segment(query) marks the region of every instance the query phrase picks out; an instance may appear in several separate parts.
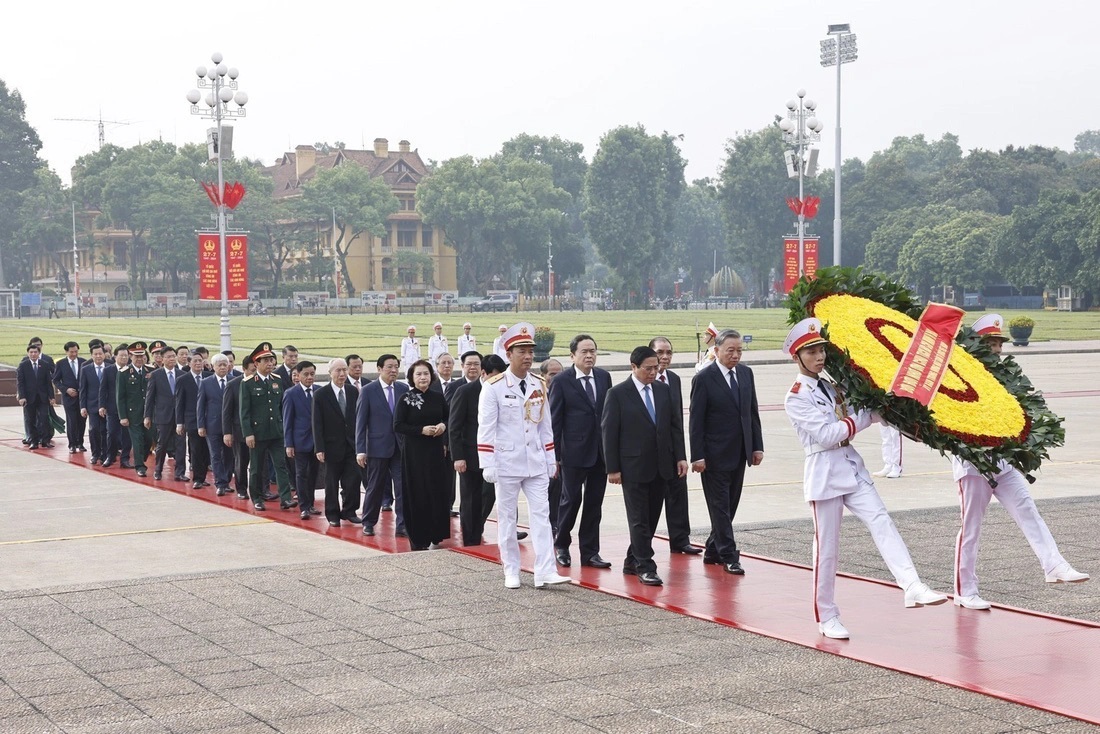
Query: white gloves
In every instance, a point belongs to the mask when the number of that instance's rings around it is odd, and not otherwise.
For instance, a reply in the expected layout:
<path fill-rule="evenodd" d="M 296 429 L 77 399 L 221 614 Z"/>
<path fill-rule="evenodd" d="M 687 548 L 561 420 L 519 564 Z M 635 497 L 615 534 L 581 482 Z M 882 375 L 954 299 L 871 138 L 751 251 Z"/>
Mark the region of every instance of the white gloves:
<path fill-rule="evenodd" d="M 497 482 L 497 471 L 495 467 L 492 467 L 483 469 L 483 481 L 494 484 Z"/>

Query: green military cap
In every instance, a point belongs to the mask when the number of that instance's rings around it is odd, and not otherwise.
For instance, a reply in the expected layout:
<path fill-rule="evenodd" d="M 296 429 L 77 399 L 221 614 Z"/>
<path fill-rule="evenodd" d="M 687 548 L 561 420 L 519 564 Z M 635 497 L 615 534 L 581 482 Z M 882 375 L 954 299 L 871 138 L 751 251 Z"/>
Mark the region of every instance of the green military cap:
<path fill-rule="evenodd" d="M 143 341 L 139 340 L 132 343 L 126 348 L 130 355 L 145 355 L 147 348 L 147 344 Z"/>
<path fill-rule="evenodd" d="M 149 351 L 153 354 L 157 354 L 163 351 L 167 345 L 163 340 L 153 340 L 149 346 Z"/>
<path fill-rule="evenodd" d="M 257 361 L 264 358 L 269 357 L 276 358 L 272 344 L 268 342 L 261 342 L 251 354 L 253 362 Z"/>

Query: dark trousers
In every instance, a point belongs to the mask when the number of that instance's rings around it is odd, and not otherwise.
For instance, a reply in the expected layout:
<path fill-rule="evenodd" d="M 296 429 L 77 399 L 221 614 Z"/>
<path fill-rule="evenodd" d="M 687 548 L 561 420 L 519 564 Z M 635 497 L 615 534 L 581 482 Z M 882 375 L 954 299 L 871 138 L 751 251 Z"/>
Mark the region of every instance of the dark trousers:
<path fill-rule="evenodd" d="M 295 474 L 295 481 L 293 485 L 297 490 L 297 497 L 301 510 L 314 508 L 315 492 L 319 471 L 319 463 L 314 452 L 300 451 L 296 450 L 292 463 Z"/>
<path fill-rule="evenodd" d="M 548 487 L 548 500 L 549 518 L 553 534 L 556 536 L 559 527 L 558 520 L 562 491 L 562 472 L 559 471 L 556 476 L 550 479 Z"/>
<path fill-rule="evenodd" d="M 24 419 L 29 443 L 43 445 L 50 441 L 52 434 L 52 430 L 49 425 L 48 408 L 48 402 L 44 400 L 39 400 L 32 405 L 29 401 L 23 406 Z"/>
<path fill-rule="evenodd" d="M 81 415 L 79 405 L 75 402 L 71 407 L 67 400 L 64 404 L 64 409 L 66 417 L 66 431 L 69 449 L 75 449 L 84 445 L 86 426 L 86 419 Z"/>
<path fill-rule="evenodd" d="M 248 447 L 243 437 L 234 436 L 232 449 L 234 458 L 234 466 L 235 486 L 237 493 L 247 493 L 248 489 L 251 451 Z"/>
<path fill-rule="evenodd" d="M 684 548 L 690 546 L 690 533 L 691 529 L 688 512 L 688 490 L 686 477 L 677 477 L 667 481 L 665 497 L 665 516 L 669 537 L 669 543 L 671 548 Z"/>
<path fill-rule="evenodd" d="M 482 502 L 482 515 L 483 523 L 487 520 L 493 509 L 495 504 L 495 484 L 483 481 L 481 490 Z"/>
<path fill-rule="evenodd" d="M 735 540 L 732 525 L 741 496 L 746 464 L 741 462 L 738 469 L 733 471 L 720 471 L 707 468 L 702 474 L 703 489 L 711 522 L 711 532 L 706 541 L 705 557 L 718 559 L 725 563 L 739 563 L 739 552 Z"/>
<path fill-rule="evenodd" d="M 191 467 L 191 478 L 193 482 L 205 482 L 208 474 L 210 463 L 210 452 L 205 438 L 200 436 L 197 429 L 186 431 L 187 447 L 187 452 Z M 177 474 L 183 474 L 178 470 L 179 462 L 177 458 Z"/>
<path fill-rule="evenodd" d="M 145 469 L 150 444 L 151 431 L 145 428 L 140 417 L 132 420 L 127 428 L 130 437 L 133 456 L 133 467 Z"/>
<path fill-rule="evenodd" d="M 483 491 L 484 483 L 482 470 L 468 468 L 465 472 L 459 474 L 460 490 L 460 523 L 462 535 L 462 545 L 468 546 L 481 544 L 484 531 L 485 521 L 488 512 L 483 511 Z"/>
<path fill-rule="evenodd" d="M 568 550 L 571 543 L 571 533 L 579 512 L 581 520 L 578 536 L 580 558 L 585 561 L 600 552 L 599 532 L 602 515 L 602 504 L 606 490 L 607 474 L 603 460 L 592 467 L 585 468 L 562 466 L 562 489 L 557 528 L 554 544 L 556 548 Z"/>
<path fill-rule="evenodd" d="M 107 457 L 106 444 L 106 419 L 102 417 L 96 412 L 89 412 L 87 419 L 89 441 L 90 445 L 91 458 L 103 460 Z"/>
<path fill-rule="evenodd" d="M 623 481 L 623 495 L 631 544 L 626 551 L 625 567 L 634 566 L 639 574 L 646 572 L 656 572 L 657 568 L 653 558 L 653 549 L 652 542 L 661 514 L 667 480 L 657 477 L 653 481 L 641 483 Z"/>
<path fill-rule="evenodd" d="M 274 470 L 280 501 L 288 504 L 293 501 L 285 460 L 285 449 L 283 439 L 280 437 L 275 439 L 255 440 L 255 448 L 250 450 L 250 460 L 249 491 L 251 500 L 255 503 L 263 501 L 263 497 L 266 491 L 266 483 L 264 479 L 264 468 L 268 457 L 270 457 Z"/>
<path fill-rule="evenodd" d="M 106 440 L 106 459 L 113 461 L 120 457 L 123 462 L 128 462 L 131 448 L 131 438 L 129 430 L 122 427 L 116 414 L 108 413 L 106 420 L 107 435 Z"/>
<path fill-rule="evenodd" d="M 175 424 L 155 424 L 153 428 L 156 438 L 156 448 L 154 456 L 154 472 L 159 473 L 163 472 L 166 457 L 170 452 L 170 443 L 175 435 Z M 174 455 L 175 465 L 174 469 L 176 479 L 184 477 L 186 467 L 181 450 L 179 454 Z"/>
<path fill-rule="evenodd" d="M 215 434 L 208 432 L 206 440 L 216 487 L 221 488 L 228 488 L 234 460 L 232 449 L 224 445 L 224 437 L 221 433 Z"/>
<path fill-rule="evenodd" d="M 387 490 L 392 486 L 394 500 L 393 505 L 396 516 L 396 529 L 405 527 L 404 510 L 402 504 L 403 472 L 401 454 L 397 449 L 393 456 L 388 458 L 380 458 L 368 457 L 367 464 L 364 468 L 364 480 L 365 492 L 363 502 L 363 523 L 373 525 L 377 523 L 383 499 Z"/>
<path fill-rule="evenodd" d="M 327 453 L 324 465 L 325 505 L 325 517 L 331 522 L 354 517 L 359 507 L 360 499 L 361 473 L 354 454 L 349 451 L 342 460 L 332 460 Z M 372 520 L 368 520 L 364 514 L 363 525 L 374 525 L 377 521 L 378 507 Z M 299 498 L 302 494 L 301 485 L 299 485 Z"/>

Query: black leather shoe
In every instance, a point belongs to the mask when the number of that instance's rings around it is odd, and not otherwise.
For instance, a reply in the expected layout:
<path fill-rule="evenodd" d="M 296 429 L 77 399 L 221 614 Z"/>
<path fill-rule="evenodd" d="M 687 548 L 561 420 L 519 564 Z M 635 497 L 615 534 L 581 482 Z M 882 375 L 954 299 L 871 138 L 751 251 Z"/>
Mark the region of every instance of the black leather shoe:
<path fill-rule="evenodd" d="M 363 535 L 368 536 L 375 536 L 374 526 L 369 524 L 364 523 L 362 526 Z"/>
<path fill-rule="evenodd" d="M 697 555 L 704 551 L 700 548 L 688 545 L 690 546 L 676 547 L 670 547 L 670 553 L 674 553 L 690 555 Z"/>
<path fill-rule="evenodd" d="M 395 537 L 408 537 L 407 532 L 404 526 L 398 526 L 395 531 Z"/>
<path fill-rule="evenodd" d="M 216 496 L 220 497 L 224 496 L 229 493 L 229 489 L 225 487 L 218 487 L 216 490 Z"/>
<path fill-rule="evenodd" d="M 280 503 L 280 509 L 285 510 L 289 510 L 294 508 L 298 506 L 298 502 L 293 500 L 288 502 L 284 501 Z"/>
<path fill-rule="evenodd" d="M 451 510 L 450 513 L 450 517 L 455 518 L 460 516 L 459 512 L 455 510 Z"/>
<path fill-rule="evenodd" d="M 142 477 L 146 477 L 147 475 L 147 470 L 144 468 L 138 468 L 136 471 L 137 476 Z"/>
<path fill-rule="evenodd" d="M 571 557 L 568 549 L 555 549 L 555 556 L 557 564 L 563 567 L 571 567 Z"/>
<path fill-rule="evenodd" d="M 264 501 L 273 501 L 278 498 L 278 495 L 268 492 L 264 492 L 262 496 Z"/>
<path fill-rule="evenodd" d="M 341 527 L 341 522 L 338 518 L 337 520 L 329 520 L 328 523 L 330 527 Z"/>
<path fill-rule="evenodd" d="M 724 563 L 721 559 L 717 557 L 704 554 L 703 559 L 703 563 L 707 565 L 723 565 Z"/>
<path fill-rule="evenodd" d="M 725 571 L 730 574 L 737 575 L 743 575 L 746 573 L 738 561 L 731 563 L 726 563 L 722 564 Z"/>
<path fill-rule="evenodd" d="M 162 478 L 162 473 L 160 472 L 155 471 L 153 477 L 156 480 L 161 480 Z"/>
<path fill-rule="evenodd" d="M 643 585 L 652 586 L 659 586 L 663 585 L 662 579 L 654 572 L 644 572 L 638 575 L 638 579 Z"/>
<path fill-rule="evenodd" d="M 28 449 L 31 450 L 35 450 L 39 449 L 39 444 L 34 442 L 28 444 Z"/>
<path fill-rule="evenodd" d="M 198 489 L 202 489 L 205 485 L 205 483 L 201 482 L 193 482 L 191 488 L 196 490 Z"/>
<path fill-rule="evenodd" d="M 99 464 L 100 462 L 98 458 L 92 458 L 90 463 L 94 466 Z"/>
<path fill-rule="evenodd" d="M 188 481 L 187 477 L 182 475 L 175 475 L 174 478 L 175 481 L 185 482 Z"/>
<path fill-rule="evenodd" d="M 623 570 L 623 575 L 637 575 L 636 565 L 628 563 L 624 563 Z"/>
<path fill-rule="evenodd" d="M 611 563 L 604 560 L 598 553 L 586 560 L 580 565 L 602 569 L 608 569 L 612 567 Z"/>
<path fill-rule="evenodd" d="M 381 507 L 381 511 L 385 512 L 389 512 L 392 511 L 392 504 L 383 504 Z"/>
<path fill-rule="evenodd" d="M 249 495 L 245 492 L 236 492 L 236 497 L 241 500 L 245 500 L 249 499 Z"/>
<path fill-rule="evenodd" d="M 261 512 L 266 511 L 266 507 L 263 501 L 259 502 L 254 502 L 254 509 Z"/>
<path fill-rule="evenodd" d="M 106 460 L 102 462 L 102 467 L 105 468 L 110 468 L 114 463 L 114 462 L 111 458 Z"/>
<path fill-rule="evenodd" d="M 121 462 L 120 463 L 120 467 L 124 469 L 133 469 L 134 465 L 130 462 L 123 461 Z"/>
<path fill-rule="evenodd" d="M 517 541 L 521 541 L 527 538 L 529 534 L 525 531 L 517 531 L 516 538 L 517 536 Z"/>
<path fill-rule="evenodd" d="M 308 510 L 302 510 L 300 513 L 300 518 L 301 520 L 305 520 L 310 519 L 310 514 Z"/>
<path fill-rule="evenodd" d="M 362 524 L 363 520 L 358 516 L 353 514 L 354 515 L 341 517 L 342 519 L 347 521 L 353 524 Z"/>
<path fill-rule="evenodd" d="M 322 514 L 323 513 L 319 510 L 315 509 L 314 507 L 310 507 L 307 511 L 312 516 L 318 516 Z"/>

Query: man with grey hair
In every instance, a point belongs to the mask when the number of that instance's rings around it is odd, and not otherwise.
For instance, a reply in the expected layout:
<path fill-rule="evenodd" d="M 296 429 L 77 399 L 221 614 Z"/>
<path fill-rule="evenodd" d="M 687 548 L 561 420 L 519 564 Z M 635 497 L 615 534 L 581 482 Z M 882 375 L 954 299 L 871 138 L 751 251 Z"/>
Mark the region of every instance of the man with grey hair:
<path fill-rule="evenodd" d="M 196 423 L 198 435 L 206 440 L 215 482 L 217 496 L 225 496 L 229 491 L 229 483 L 233 468 L 233 450 L 225 444 L 222 420 L 223 396 L 227 388 L 231 363 L 225 354 L 215 354 L 211 360 L 213 375 L 201 381 L 198 386 Z"/>
<path fill-rule="evenodd" d="M 762 431 L 752 369 L 740 363 L 743 347 L 741 335 L 734 329 L 723 329 L 715 338 L 715 360 L 697 373 L 691 384 L 689 425 L 691 466 L 693 471 L 702 473 L 702 483 L 711 523 L 711 532 L 706 542 L 703 560 L 705 564 L 721 565 L 726 573 L 744 575 L 731 525 L 740 500 L 746 466 L 760 464 L 763 459 Z"/>
<path fill-rule="evenodd" d="M 360 472 L 356 462 L 355 445 L 355 429 L 359 391 L 348 379 L 347 363 L 342 359 L 337 358 L 330 361 L 328 369 L 330 380 L 328 384 L 315 390 L 313 395 L 312 426 L 315 455 L 324 472 L 325 500 L 325 514 L 330 526 L 339 527 L 342 519 L 358 523 L 357 512 L 360 502 Z"/>
<path fill-rule="evenodd" d="M 670 548 L 670 552 L 691 555 L 700 554 L 702 550 L 692 545 L 690 538 L 690 525 L 688 509 L 688 489 L 686 476 L 678 476 L 668 480 L 665 498 L 665 516 Z M 675 415 L 683 422 L 683 397 L 680 377 L 669 368 L 673 354 L 673 348 L 670 340 L 663 336 L 655 336 L 647 345 L 656 352 L 658 363 L 658 373 L 655 381 L 669 386 Z"/>

